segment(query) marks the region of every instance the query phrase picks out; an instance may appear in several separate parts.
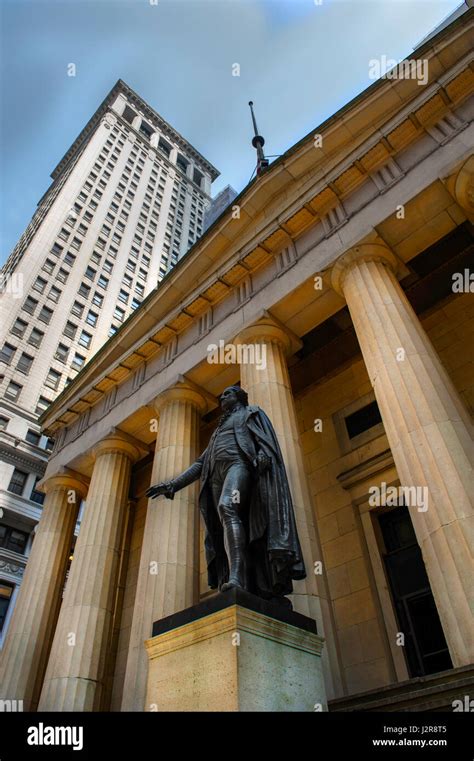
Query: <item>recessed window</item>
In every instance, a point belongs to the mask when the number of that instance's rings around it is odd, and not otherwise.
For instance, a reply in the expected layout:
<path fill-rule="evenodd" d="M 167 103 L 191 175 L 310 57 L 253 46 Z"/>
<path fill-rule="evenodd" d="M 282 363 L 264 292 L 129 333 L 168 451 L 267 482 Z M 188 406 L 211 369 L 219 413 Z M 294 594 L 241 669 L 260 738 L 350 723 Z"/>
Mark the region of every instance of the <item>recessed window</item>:
<path fill-rule="evenodd" d="M 7 427 L 10 419 L 4 416 L 0 416 L 0 431 L 2 430 L 6 430 Z"/>
<path fill-rule="evenodd" d="M 44 502 L 45 494 L 37 489 L 37 485 L 41 478 L 39 475 L 35 480 L 35 483 L 30 495 L 30 500 L 38 504 L 42 505 Z"/>
<path fill-rule="evenodd" d="M 86 269 L 85 273 L 85 277 L 86 277 L 91 280 L 94 280 L 96 273 L 97 275 L 96 270 L 95 271 L 92 267 L 88 266 Z"/>
<path fill-rule="evenodd" d="M 24 554 L 24 550 L 28 539 L 28 534 L 10 526 L 4 524 L 0 524 L 0 547 L 20 554 Z"/>
<path fill-rule="evenodd" d="M 27 442 L 32 444 L 38 447 L 41 439 L 41 434 L 31 429 L 28 429 L 25 439 Z"/>
<path fill-rule="evenodd" d="M 125 315 L 125 310 L 120 307 L 116 306 L 114 312 L 114 317 L 119 320 L 123 322 Z"/>
<path fill-rule="evenodd" d="M 84 357 L 78 353 L 76 353 L 73 360 L 72 364 L 72 368 L 77 370 L 81 369 L 85 362 L 85 357 Z"/>
<path fill-rule="evenodd" d="M 376 401 L 374 401 L 345 417 L 345 423 L 348 435 L 350 439 L 355 437 L 382 422 L 382 420 L 378 406 Z"/>
<path fill-rule="evenodd" d="M 15 381 L 10 381 L 4 393 L 4 397 L 9 400 L 13 402 L 17 401 L 19 397 L 23 387 L 19 384 L 14 382 Z"/>
<path fill-rule="evenodd" d="M 171 151 L 171 146 L 167 141 L 160 137 L 158 144 L 158 149 L 168 158 L 169 158 Z"/>
<path fill-rule="evenodd" d="M 55 353 L 55 359 L 56 359 L 66 364 L 68 356 L 69 352 L 69 347 L 61 343 L 59 343 Z"/>
<path fill-rule="evenodd" d="M 15 468 L 11 477 L 10 482 L 7 488 L 10 492 L 22 496 L 26 482 L 29 474 L 16 468 Z"/>
<path fill-rule="evenodd" d="M 89 348 L 91 343 L 92 337 L 93 336 L 85 331 L 82 331 L 78 342 L 80 345 L 86 348 Z"/>
<path fill-rule="evenodd" d="M 44 263 L 42 267 L 42 271 L 43 270 L 49 274 L 51 274 L 53 271 L 55 267 L 55 262 L 52 260 L 48 258 Z"/>
<path fill-rule="evenodd" d="M 28 339 L 28 343 L 36 347 L 40 346 L 45 334 L 37 328 L 33 328 Z"/>
<path fill-rule="evenodd" d="M 90 309 L 89 311 L 86 318 L 86 322 L 90 325 L 94 327 L 96 326 L 98 318 L 98 314 L 94 312 Z"/>
<path fill-rule="evenodd" d="M 29 374 L 34 357 L 23 352 L 21 355 L 16 367 L 17 370 L 27 375 Z"/>
<path fill-rule="evenodd" d="M 101 275 L 100 276 L 98 280 L 98 285 L 103 288 L 106 289 L 108 285 L 108 279 Z"/>
<path fill-rule="evenodd" d="M 58 302 L 62 292 L 58 287 L 52 286 L 49 292 L 48 297 L 50 299 L 54 302 L 56 303 Z"/>
<path fill-rule="evenodd" d="M 47 285 L 47 281 L 41 277 L 37 277 L 33 285 L 33 289 L 41 293 L 44 291 Z"/>
<path fill-rule="evenodd" d="M 43 306 L 38 316 L 38 319 L 43 322 L 47 324 L 49 324 L 50 321 L 53 314 L 53 310 L 48 308 L 49 307 Z"/>
<path fill-rule="evenodd" d="M 5 364 L 9 365 L 16 351 L 16 347 L 6 342 L 3 346 L 2 350 L 0 352 L 0 362 L 4 362 Z"/>
<path fill-rule="evenodd" d="M 127 105 L 126 105 L 123 112 L 122 116 L 124 120 L 128 122 L 130 124 L 132 124 L 137 114 Z"/>
<path fill-rule="evenodd" d="M 42 414 L 49 406 L 51 402 L 50 400 L 43 396 L 40 396 L 37 403 L 35 411 L 35 414 L 38 415 Z"/>
<path fill-rule="evenodd" d="M 88 298 L 90 293 L 91 287 L 85 284 L 86 283 L 81 283 L 81 284 L 78 290 L 78 293 L 85 298 Z"/>
<path fill-rule="evenodd" d="M 28 325 L 29 324 L 19 318 L 17 318 L 11 329 L 11 332 L 17 336 L 21 338 L 24 334 Z"/>
<path fill-rule="evenodd" d="M 30 314 L 34 314 L 36 308 L 38 304 L 38 301 L 29 296 L 28 296 L 25 301 L 22 307 L 22 309 Z"/>
<path fill-rule="evenodd" d="M 95 291 L 92 301 L 93 304 L 101 308 L 103 301 L 104 296 Z"/>
<path fill-rule="evenodd" d="M 51 367 L 45 380 L 45 385 L 53 390 L 57 390 L 59 386 L 61 378 L 61 374 L 57 371 L 52 368 Z"/>
<path fill-rule="evenodd" d="M 60 268 L 56 276 L 56 279 L 65 284 L 69 276 L 69 272 L 63 268 Z"/>
<path fill-rule="evenodd" d="M 76 258 L 76 256 L 69 252 L 67 252 L 64 257 L 64 263 L 72 267 L 75 262 Z"/>
<path fill-rule="evenodd" d="M 72 306 L 71 311 L 75 316 L 81 317 L 82 314 L 84 309 L 84 305 L 77 301 L 75 301 Z"/>

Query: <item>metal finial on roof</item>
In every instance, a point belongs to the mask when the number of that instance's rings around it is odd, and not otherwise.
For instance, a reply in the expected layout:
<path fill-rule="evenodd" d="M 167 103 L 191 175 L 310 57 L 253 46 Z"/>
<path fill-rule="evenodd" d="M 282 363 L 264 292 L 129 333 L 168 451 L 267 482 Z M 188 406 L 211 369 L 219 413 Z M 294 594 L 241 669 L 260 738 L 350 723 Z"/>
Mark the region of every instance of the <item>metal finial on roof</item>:
<path fill-rule="evenodd" d="M 263 150 L 263 146 L 265 143 L 263 136 L 259 135 L 255 117 L 253 109 L 253 101 L 249 101 L 249 102 L 254 130 L 255 135 L 252 139 L 252 144 L 255 148 L 257 153 L 257 176 L 261 174 L 263 170 L 267 168 L 270 162 L 265 157 Z"/>

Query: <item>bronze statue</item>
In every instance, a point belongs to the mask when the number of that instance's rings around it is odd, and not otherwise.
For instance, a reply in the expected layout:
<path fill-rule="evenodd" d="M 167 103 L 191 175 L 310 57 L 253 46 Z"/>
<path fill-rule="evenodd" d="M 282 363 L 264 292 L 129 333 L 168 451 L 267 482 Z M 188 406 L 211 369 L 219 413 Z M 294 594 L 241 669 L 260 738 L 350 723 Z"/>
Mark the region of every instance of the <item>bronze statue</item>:
<path fill-rule="evenodd" d="M 237 586 L 266 599 L 292 607 L 285 596 L 293 592 L 292 579 L 304 579 L 306 575 L 296 527 L 291 496 L 282 455 L 272 424 L 263 410 L 257 406 L 249 406 L 247 393 L 237 385 L 225 389 L 220 398 L 223 413 L 206 449 L 186 471 L 169 481 L 150 486 L 145 495 L 152 498 L 163 495 L 172 500 L 176 492 L 200 478 L 199 506 L 206 526 L 205 546 L 209 586 L 222 592 Z"/>

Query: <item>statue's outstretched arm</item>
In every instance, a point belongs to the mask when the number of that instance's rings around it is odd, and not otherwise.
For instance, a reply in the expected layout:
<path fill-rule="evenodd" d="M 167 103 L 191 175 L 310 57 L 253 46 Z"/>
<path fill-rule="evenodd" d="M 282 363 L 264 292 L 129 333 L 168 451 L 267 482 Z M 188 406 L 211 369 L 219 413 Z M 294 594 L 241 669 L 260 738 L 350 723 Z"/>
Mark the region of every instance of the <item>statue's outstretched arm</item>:
<path fill-rule="evenodd" d="M 200 477 L 202 470 L 205 452 L 203 452 L 200 456 L 191 466 L 178 476 L 166 482 L 161 482 L 150 487 L 145 493 L 147 497 L 154 498 L 163 495 L 172 500 L 176 492 L 184 488 L 195 481 Z"/>

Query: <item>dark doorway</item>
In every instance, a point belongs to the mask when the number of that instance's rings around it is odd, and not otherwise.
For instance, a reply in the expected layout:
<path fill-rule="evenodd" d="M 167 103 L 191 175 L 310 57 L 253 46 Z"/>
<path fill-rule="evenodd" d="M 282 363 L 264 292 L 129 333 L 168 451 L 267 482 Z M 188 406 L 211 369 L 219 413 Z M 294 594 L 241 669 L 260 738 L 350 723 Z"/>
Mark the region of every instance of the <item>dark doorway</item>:
<path fill-rule="evenodd" d="M 383 555 L 386 571 L 400 629 L 405 635 L 405 651 L 410 677 L 422 676 L 452 668 L 452 663 L 425 568 L 420 549 L 417 542 L 407 506 L 398 506 L 389 512 L 379 515 L 378 519 L 384 544 Z"/>

